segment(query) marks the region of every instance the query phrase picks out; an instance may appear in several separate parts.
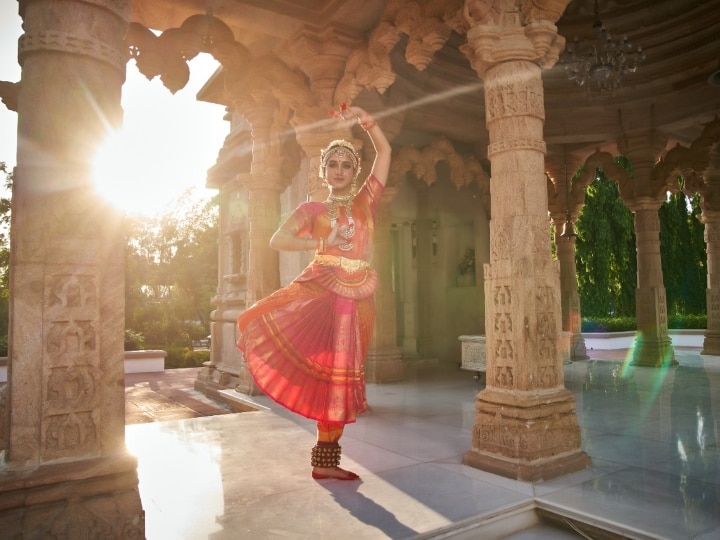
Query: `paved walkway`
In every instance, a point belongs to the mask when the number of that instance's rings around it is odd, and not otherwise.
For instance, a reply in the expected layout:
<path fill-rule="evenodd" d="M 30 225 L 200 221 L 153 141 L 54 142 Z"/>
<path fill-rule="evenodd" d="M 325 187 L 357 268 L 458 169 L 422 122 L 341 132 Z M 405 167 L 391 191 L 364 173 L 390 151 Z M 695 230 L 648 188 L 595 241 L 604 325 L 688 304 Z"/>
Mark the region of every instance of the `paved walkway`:
<path fill-rule="evenodd" d="M 551 540 L 581 537 L 571 527 L 583 527 L 589 538 L 716 540 L 720 537 L 720 358 L 699 355 L 699 349 L 676 348 L 677 366 L 665 370 L 627 365 L 628 350 L 589 351 L 590 359 L 564 366 L 565 386 L 575 394 L 577 419 L 582 431 L 582 448 L 593 459 L 591 468 L 543 482 L 518 482 L 463 465 L 462 458 L 471 446 L 477 391 L 483 387 L 470 373 L 448 368 L 420 370 L 401 384 L 368 384 L 368 400 L 373 407 L 343 434 L 343 465 L 361 475 L 359 482 L 315 481 L 310 478 L 309 450 L 315 442 L 315 423 L 288 412 L 264 396 L 252 396 L 257 411 L 130 425 L 125 428 L 128 450 L 138 457 L 139 490 L 145 512 L 147 540 L 200 540 L 346 538 L 366 540 L 452 538 L 456 540 L 491 538 Z M 162 395 L 185 374 L 187 388 L 192 388 L 193 371 L 170 369 L 153 382 L 141 381 L 138 389 L 179 404 L 184 415 L 202 416 L 188 399 L 199 400 L 196 393 Z"/>
<path fill-rule="evenodd" d="M 130 373 L 125 375 L 125 425 L 154 422 L 176 420 L 232 413 L 232 409 L 228 406 L 211 399 L 194 389 L 194 383 L 200 368 L 184 368 L 146 373 Z"/>

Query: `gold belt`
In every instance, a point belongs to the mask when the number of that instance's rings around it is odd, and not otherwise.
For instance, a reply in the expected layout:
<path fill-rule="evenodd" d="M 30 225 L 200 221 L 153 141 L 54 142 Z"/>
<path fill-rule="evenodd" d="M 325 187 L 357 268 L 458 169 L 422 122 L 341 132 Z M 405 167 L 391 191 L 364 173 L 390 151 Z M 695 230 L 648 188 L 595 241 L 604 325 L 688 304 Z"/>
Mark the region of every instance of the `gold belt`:
<path fill-rule="evenodd" d="M 348 273 L 353 273 L 370 268 L 370 264 L 368 261 L 355 259 L 349 259 L 341 256 L 337 256 L 326 254 L 316 254 L 314 258 L 313 262 L 321 265 L 328 266 L 338 267 Z"/>

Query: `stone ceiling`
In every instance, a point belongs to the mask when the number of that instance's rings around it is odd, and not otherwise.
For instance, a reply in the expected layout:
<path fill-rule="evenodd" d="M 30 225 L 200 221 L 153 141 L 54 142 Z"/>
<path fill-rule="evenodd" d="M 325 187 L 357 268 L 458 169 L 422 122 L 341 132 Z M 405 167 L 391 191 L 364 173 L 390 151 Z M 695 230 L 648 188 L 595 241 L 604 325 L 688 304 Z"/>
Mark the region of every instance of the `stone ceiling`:
<path fill-rule="evenodd" d="M 205 13 L 208 8 L 232 29 L 236 41 L 244 45 L 254 57 L 272 53 L 294 70 L 307 74 L 308 68 L 295 52 L 299 36 L 309 35 L 339 43 L 338 50 L 350 51 L 365 44 L 387 13 L 388 5 L 397 5 L 403 14 L 438 17 L 453 27 L 441 48 L 434 52 L 428 66 L 421 70 L 406 61 L 409 37 L 403 34 L 389 52 L 394 80 L 378 99 L 376 91 L 362 91 L 355 100 L 373 110 L 397 107 L 402 126 L 394 136 L 394 143 L 424 145 L 440 134 L 448 137 L 461 149 L 476 150 L 482 155 L 487 144 L 482 83 L 461 48 L 467 41 L 460 28 L 463 0 L 150 0 L 132 0 L 132 21 L 157 30 L 178 27 L 188 16 Z M 615 142 L 620 134 L 653 125 L 669 136 L 668 149 L 678 142 L 687 145 L 700 135 L 703 125 L 720 113 L 720 87 L 709 84 L 709 77 L 720 69 L 720 2 L 709 0 L 599 0 L 600 18 L 614 38 L 626 35 L 634 45 L 641 45 L 647 58 L 636 73 L 627 75 L 623 87 L 613 97 L 590 99 L 568 79 L 561 64 L 543 72 L 546 106 L 545 136 L 550 154 L 559 150 L 561 144 L 567 144 L 576 155 L 590 153 L 598 147 L 617 154 Z M 591 39 L 594 17 L 592 0 L 572 0 L 556 26 L 569 43 L 575 37 Z M 202 99 L 225 103 L 220 87 L 207 86 Z"/>

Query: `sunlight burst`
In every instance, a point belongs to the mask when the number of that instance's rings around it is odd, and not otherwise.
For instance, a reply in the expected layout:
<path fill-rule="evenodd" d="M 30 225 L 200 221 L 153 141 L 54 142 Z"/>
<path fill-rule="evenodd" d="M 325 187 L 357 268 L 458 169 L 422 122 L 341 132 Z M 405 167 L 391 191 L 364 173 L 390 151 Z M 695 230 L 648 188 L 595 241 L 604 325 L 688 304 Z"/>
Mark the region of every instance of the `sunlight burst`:
<path fill-rule="evenodd" d="M 191 79 L 187 86 L 173 95 L 164 87 L 158 77 L 149 82 L 132 64 L 128 64 L 127 79 L 123 89 L 122 105 L 124 110 L 123 128 L 110 133 L 97 150 L 93 163 L 93 176 L 97 192 L 126 214 L 151 217 L 166 213 L 190 188 L 202 198 L 209 198 L 214 192 L 204 188 L 208 169 L 213 166 L 229 128 L 224 118 L 224 107 L 196 100 L 200 88 L 212 75 L 218 64 L 211 56 L 200 55 L 191 61 Z"/>

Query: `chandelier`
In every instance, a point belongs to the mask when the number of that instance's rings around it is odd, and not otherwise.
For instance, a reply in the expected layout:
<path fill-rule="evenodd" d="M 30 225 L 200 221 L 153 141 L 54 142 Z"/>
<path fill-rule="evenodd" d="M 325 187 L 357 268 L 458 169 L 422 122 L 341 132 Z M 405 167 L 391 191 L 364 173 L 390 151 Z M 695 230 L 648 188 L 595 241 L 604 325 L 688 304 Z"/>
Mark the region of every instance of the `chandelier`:
<path fill-rule="evenodd" d="M 592 42 L 580 44 L 577 37 L 567 48 L 562 62 L 569 78 L 579 87 L 584 87 L 588 97 L 594 93 L 602 95 L 614 94 L 615 90 L 621 87 L 623 78 L 627 73 L 635 72 L 639 64 L 646 59 L 640 45 L 634 50 L 626 35 L 618 42 L 613 41 L 612 37 L 605 28 L 599 17 L 598 1 L 594 0 L 595 21 L 593 27 L 596 39 Z"/>

